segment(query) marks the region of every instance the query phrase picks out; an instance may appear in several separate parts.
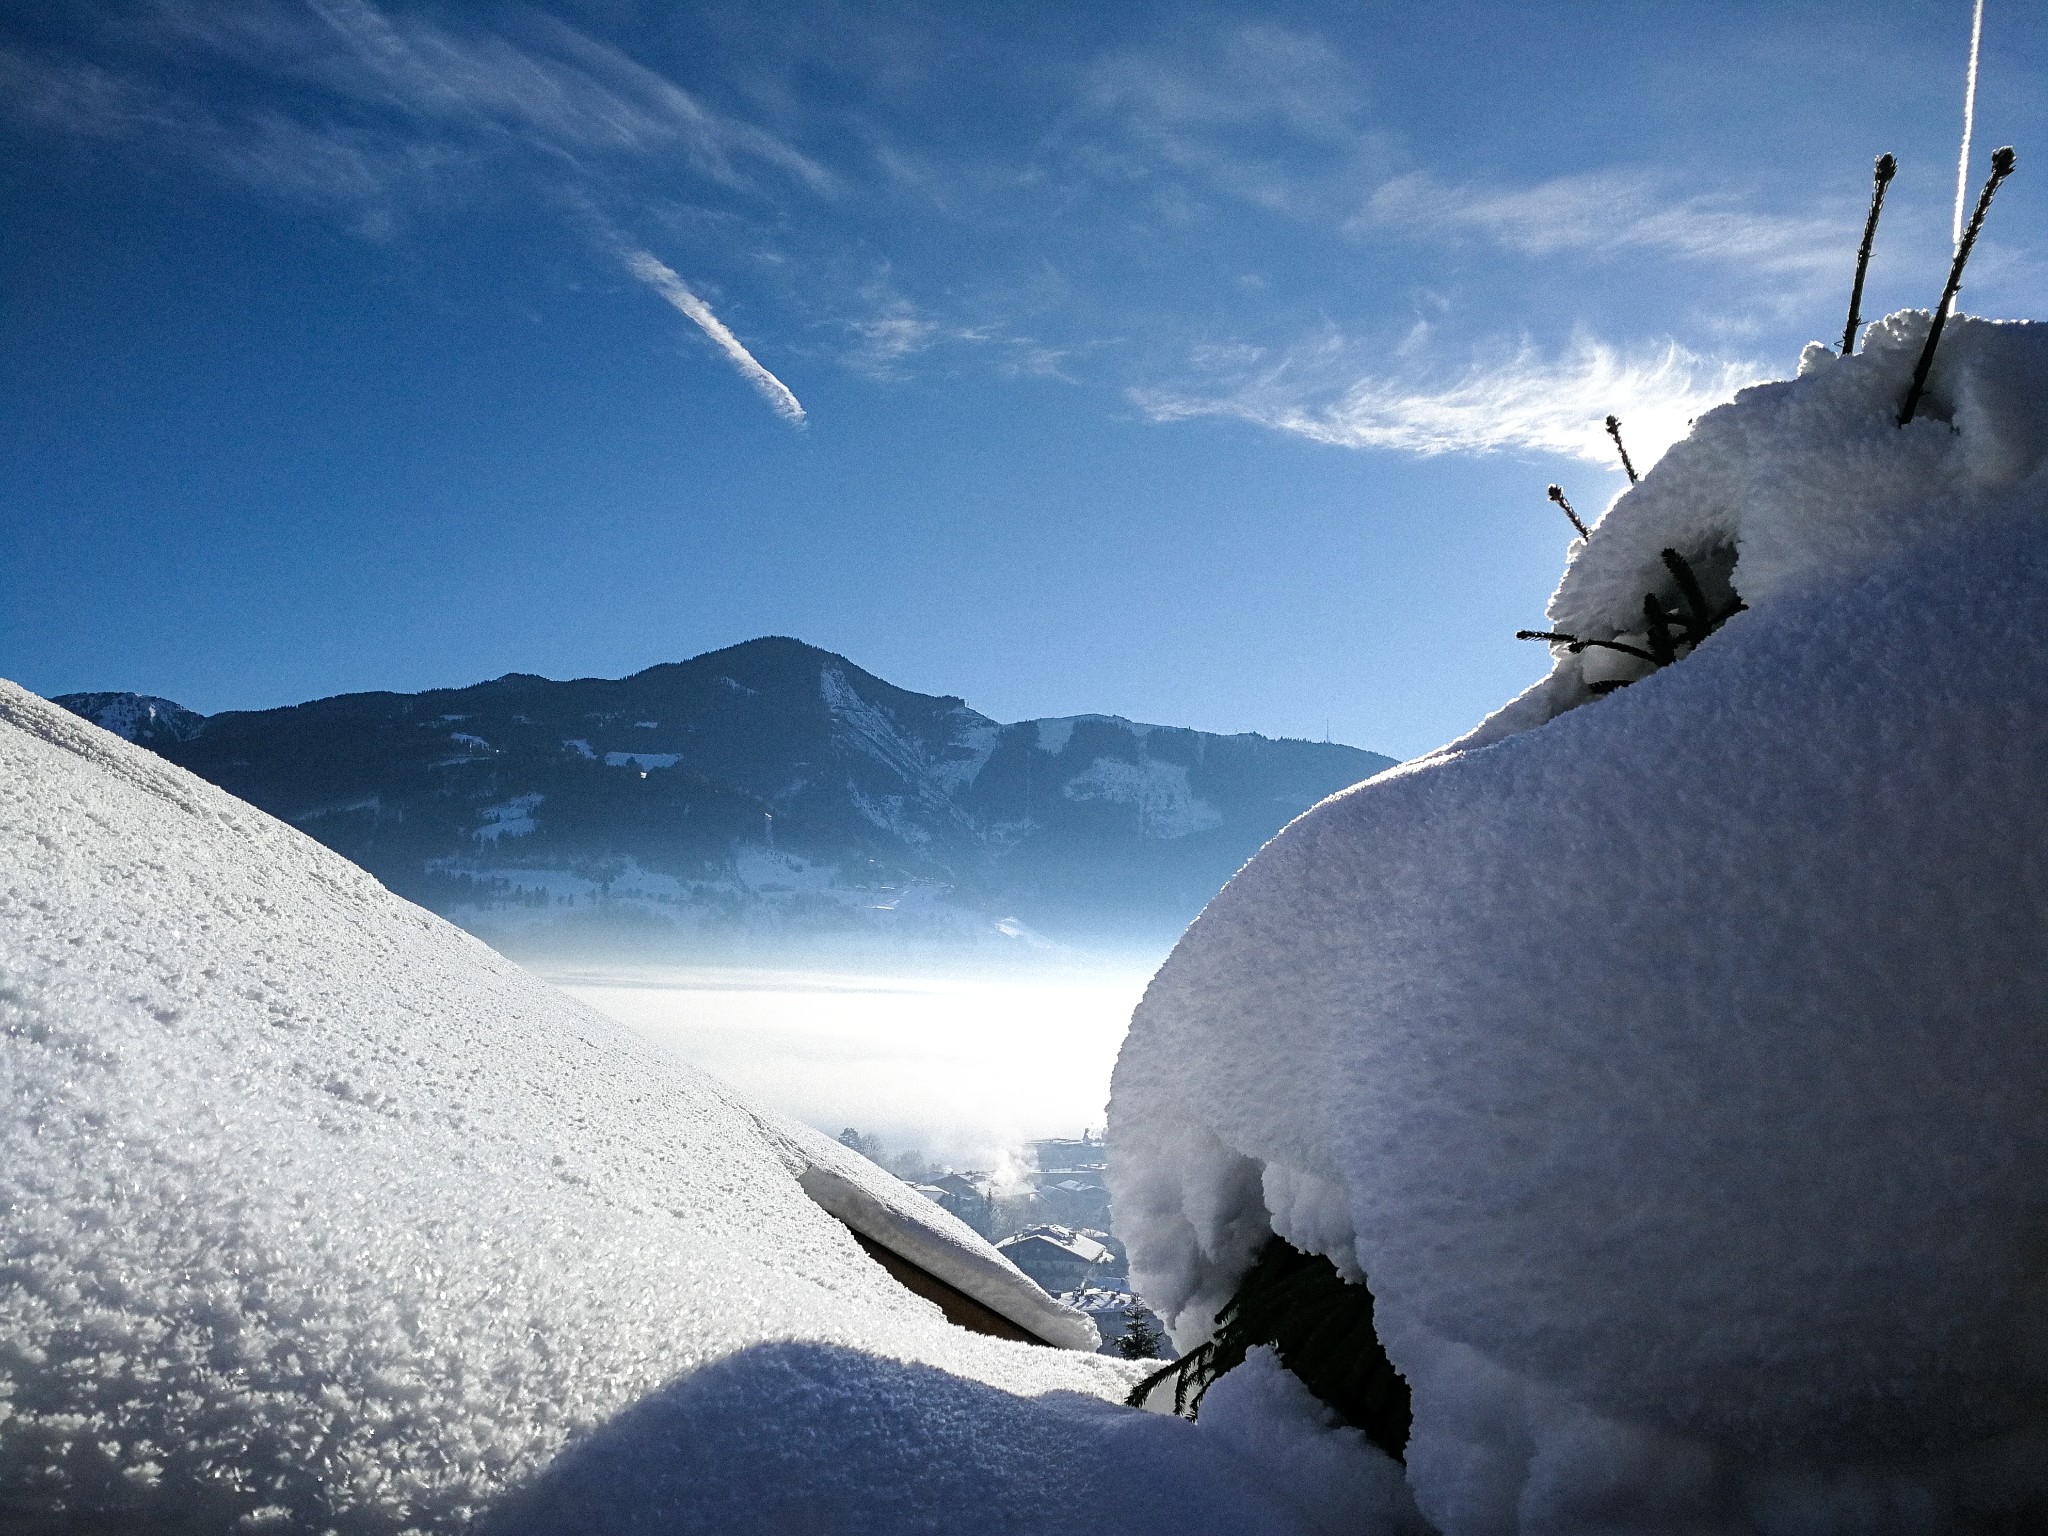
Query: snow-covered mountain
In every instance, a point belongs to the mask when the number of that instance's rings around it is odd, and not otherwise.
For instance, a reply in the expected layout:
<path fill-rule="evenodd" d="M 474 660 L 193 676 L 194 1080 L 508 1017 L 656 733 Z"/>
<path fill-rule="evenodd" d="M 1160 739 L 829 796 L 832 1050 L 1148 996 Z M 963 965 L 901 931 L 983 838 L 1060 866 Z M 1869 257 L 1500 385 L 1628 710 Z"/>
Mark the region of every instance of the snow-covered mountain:
<path fill-rule="evenodd" d="M 60 702 L 74 713 L 127 740 L 153 749 L 191 740 L 205 724 L 206 717 L 162 697 L 124 692 L 88 692 L 66 695 Z"/>
<path fill-rule="evenodd" d="M 1204 733 L 1091 715 L 1001 725 L 955 699 L 900 690 L 839 656 L 787 638 L 764 638 L 617 680 L 554 681 L 518 673 L 459 690 L 345 695 L 283 709 L 200 717 L 165 701 L 113 694 L 70 694 L 56 701 L 166 756 L 348 856 L 395 890 L 515 950 L 623 949 L 654 955 L 726 944 L 992 944 L 1155 942 L 1178 931 L 1269 836 L 1319 799 L 1390 766 L 1392 759 L 1343 745 Z"/>

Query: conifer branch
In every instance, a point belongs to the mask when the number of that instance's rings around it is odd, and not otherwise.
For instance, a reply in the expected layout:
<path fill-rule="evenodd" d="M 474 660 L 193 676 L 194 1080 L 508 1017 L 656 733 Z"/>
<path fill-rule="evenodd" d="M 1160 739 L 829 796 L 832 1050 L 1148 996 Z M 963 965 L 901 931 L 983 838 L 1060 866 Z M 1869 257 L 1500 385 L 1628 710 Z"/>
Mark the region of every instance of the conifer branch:
<path fill-rule="evenodd" d="M 1675 549 L 1665 548 L 1660 553 L 1660 557 L 1674 578 L 1689 609 L 1688 638 L 1695 645 L 1705 638 L 1714 622 L 1697 579 L 1690 566 Z"/>
<path fill-rule="evenodd" d="M 1186 1414 L 1188 1392 L 1194 1383 L 1190 1378 L 1198 1378 L 1213 1352 L 1213 1344 L 1204 1343 L 1152 1373 L 1136 1384 L 1126 1396 L 1126 1407 L 1142 1408 L 1151 1392 L 1170 1378 L 1175 1381 L 1174 1413 L 1178 1416 Z"/>
<path fill-rule="evenodd" d="M 1860 320 L 1860 308 L 1868 266 L 1887 188 L 1896 173 L 1896 160 L 1889 152 L 1879 156 L 1875 162 L 1873 195 L 1858 255 L 1841 355 L 1848 356 L 1853 353 Z"/>
<path fill-rule="evenodd" d="M 1548 498 L 1559 505 L 1574 527 L 1582 540 L 1590 538 L 1588 529 L 1576 513 L 1558 485 L 1552 483 L 1548 488 Z"/>
<path fill-rule="evenodd" d="M 1658 667 L 1671 665 L 1677 658 L 1669 630 L 1676 620 L 1666 612 L 1654 593 L 1644 595 L 1643 605 L 1649 646 Z"/>
<path fill-rule="evenodd" d="M 2016 169 L 2016 152 L 2010 145 L 1997 150 L 1992 157 L 1992 171 L 1981 192 L 1974 211 L 1955 252 L 1950 272 L 1898 418 L 1901 428 L 1912 420 L 1923 393 L 1941 335 L 1962 279 L 1963 271 L 1998 186 Z"/>
<path fill-rule="evenodd" d="M 1154 1389 L 1173 1379 L 1175 1414 L 1197 1419 L 1208 1386 L 1244 1361 L 1251 1348 L 1271 1346 L 1282 1362 L 1322 1404 L 1398 1461 L 1403 1460 L 1413 1418 L 1408 1387 L 1387 1356 L 1376 1332 L 1373 1295 L 1367 1286 L 1345 1280 L 1328 1258 L 1302 1253 L 1276 1237 L 1269 1239 L 1216 1316 L 1213 1338 L 1135 1385 L 1125 1402 L 1139 1408 Z"/>
<path fill-rule="evenodd" d="M 1639 478 L 1621 438 L 1620 423 L 1617 416 L 1610 414 L 1605 418 L 1606 429 L 1614 443 L 1631 485 L 1638 483 Z"/>

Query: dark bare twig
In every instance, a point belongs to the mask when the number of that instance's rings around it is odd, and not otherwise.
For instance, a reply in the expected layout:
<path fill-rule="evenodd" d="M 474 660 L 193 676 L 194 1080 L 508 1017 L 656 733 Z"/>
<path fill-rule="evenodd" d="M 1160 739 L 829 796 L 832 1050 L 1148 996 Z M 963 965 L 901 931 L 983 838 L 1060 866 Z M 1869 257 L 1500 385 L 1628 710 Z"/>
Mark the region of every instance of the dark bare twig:
<path fill-rule="evenodd" d="M 1588 539 L 1589 535 L 1586 525 L 1582 522 L 1558 485 L 1553 484 L 1548 487 L 1548 497 L 1562 509 L 1582 539 Z"/>
<path fill-rule="evenodd" d="M 1636 484 L 1639 478 L 1622 440 L 1619 419 L 1610 413 L 1605 419 L 1606 430 L 1612 439 L 1620 456 L 1622 464 L 1631 484 Z"/>
<path fill-rule="evenodd" d="M 1567 649 L 1577 652 L 1592 647 L 1611 650 L 1650 662 L 1654 665 L 1659 664 L 1657 657 L 1650 652 L 1638 647 L 1614 640 L 1583 639 Z"/>
<path fill-rule="evenodd" d="M 1896 160 L 1889 152 L 1879 156 L 1875 162 L 1873 195 L 1858 255 L 1841 354 L 1846 357 L 1853 352 L 1860 319 L 1860 306 L 1875 235 L 1888 185 L 1896 173 Z"/>
<path fill-rule="evenodd" d="M 1909 390 L 1899 412 L 1898 423 L 1902 427 L 1911 421 L 1922 396 L 1940 338 L 1962 279 L 1963 271 L 1997 188 L 2016 168 L 2016 152 L 2010 145 L 1997 150 L 1992 157 L 1992 171 L 1982 190 L 1974 211 L 1956 250 L 1949 275 L 1914 373 Z"/>
<path fill-rule="evenodd" d="M 1648 650 L 1619 640 L 1589 639 L 1558 631 L 1519 630 L 1517 640 L 1538 640 L 1565 645 L 1570 654 L 1579 654 L 1589 648 L 1612 650 L 1645 661 L 1658 670 L 1677 661 L 1680 640 L 1689 648 L 1695 647 L 1746 606 L 1738 596 L 1718 611 L 1710 606 L 1690 563 L 1674 549 L 1661 550 L 1661 558 L 1680 589 L 1686 610 L 1669 609 L 1654 592 L 1645 594 L 1642 605 Z M 1589 690 L 1599 696 L 1627 684 L 1627 679 L 1609 679 L 1588 684 Z"/>
<path fill-rule="evenodd" d="M 1619 641 L 1581 638 L 1558 632 L 1547 632 L 1523 630 L 1516 633 L 1517 640 L 1542 640 L 1566 644 L 1570 653 L 1577 654 L 1590 647 L 1612 650 L 1657 664 L 1657 658 L 1648 651 Z"/>

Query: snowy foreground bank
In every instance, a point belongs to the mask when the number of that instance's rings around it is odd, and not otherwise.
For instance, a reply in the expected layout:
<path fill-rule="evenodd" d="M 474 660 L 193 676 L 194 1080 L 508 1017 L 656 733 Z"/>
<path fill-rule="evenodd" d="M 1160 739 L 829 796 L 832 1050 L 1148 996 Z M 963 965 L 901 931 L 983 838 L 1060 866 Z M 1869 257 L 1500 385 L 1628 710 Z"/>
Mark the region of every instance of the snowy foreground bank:
<path fill-rule="evenodd" d="M 0 682 L 0 1529 L 21 1531 L 1001 1532 L 1178 1532 L 1193 1507 L 1213 1531 L 1307 1532 L 1381 1470 L 1282 1376 L 1251 1380 L 1200 1427 L 1118 1406 L 1140 1368 L 1090 1353 L 1093 1325 L 1046 1299 L 960 1223 L 820 1136 L 750 1109 L 727 1090 L 539 982 L 281 823 L 50 704 Z M 1006 1342 L 957 1329 L 867 1257 L 839 1217 L 1028 1330 L 1078 1349 Z"/>
<path fill-rule="evenodd" d="M 1708 415 L 1576 547 L 1550 612 L 1556 640 L 1554 673 L 1461 742 L 1329 800 L 1282 832 L 1211 905 L 1153 983 L 1118 1062 L 1110 1115 L 1113 1205 L 1139 1288 L 1194 1347 L 1272 1233 L 1372 1286 L 1380 1336 L 1413 1395 L 1405 1472 L 1424 1514 L 1445 1533 L 2041 1531 L 2048 1527 L 2048 325 L 1951 324 L 1918 420 L 1896 419 L 1928 317 L 1906 313 L 1879 324 L 1853 359 L 1810 348 L 1797 381 L 1758 387 Z"/>

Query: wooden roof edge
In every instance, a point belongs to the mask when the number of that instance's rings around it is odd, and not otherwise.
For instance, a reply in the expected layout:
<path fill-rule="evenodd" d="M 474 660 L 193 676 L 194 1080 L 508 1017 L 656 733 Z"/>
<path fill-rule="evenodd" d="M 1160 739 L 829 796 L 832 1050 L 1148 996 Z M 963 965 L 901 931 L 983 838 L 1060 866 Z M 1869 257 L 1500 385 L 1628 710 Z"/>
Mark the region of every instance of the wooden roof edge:
<path fill-rule="evenodd" d="M 861 1248 L 907 1289 L 937 1305 L 950 1323 L 977 1333 L 1050 1348 L 1063 1347 L 1032 1332 L 842 1221 Z"/>

